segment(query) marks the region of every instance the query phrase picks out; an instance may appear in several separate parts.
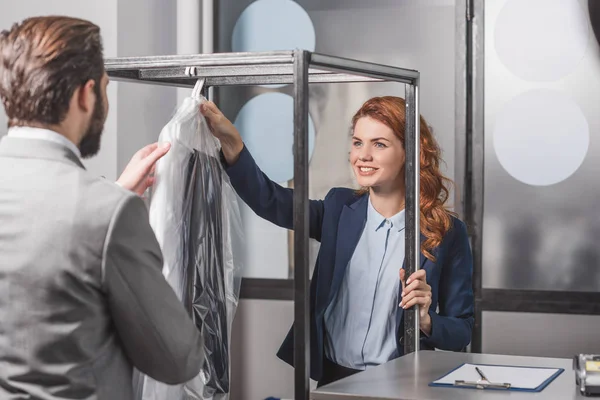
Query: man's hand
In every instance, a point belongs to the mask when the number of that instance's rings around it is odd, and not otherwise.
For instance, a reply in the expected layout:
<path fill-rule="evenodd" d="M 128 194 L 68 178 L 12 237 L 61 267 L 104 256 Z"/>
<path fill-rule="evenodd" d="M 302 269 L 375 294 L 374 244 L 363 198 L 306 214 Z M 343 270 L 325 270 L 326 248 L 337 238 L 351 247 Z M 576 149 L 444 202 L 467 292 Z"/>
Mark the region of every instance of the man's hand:
<path fill-rule="evenodd" d="M 156 162 L 166 154 L 170 148 L 170 143 L 163 143 L 159 145 L 157 142 L 144 147 L 135 153 L 123 172 L 117 181 L 119 185 L 142 196 L 146 189 L 154 184 L 154 179 L 153 175 Z"/>

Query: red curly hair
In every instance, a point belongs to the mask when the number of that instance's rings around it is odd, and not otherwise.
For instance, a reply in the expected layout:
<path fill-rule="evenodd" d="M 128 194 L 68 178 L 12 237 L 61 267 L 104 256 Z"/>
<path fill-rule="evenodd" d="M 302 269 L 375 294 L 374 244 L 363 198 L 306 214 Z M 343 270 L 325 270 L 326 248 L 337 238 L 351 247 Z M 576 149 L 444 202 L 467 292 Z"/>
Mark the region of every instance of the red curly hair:
<path fill-rule="evenodd" d="M 441 152 L 440 148 L 424 118 L 420 116 L 420 231 L 427 239 L 421 244 L 421 251 L 429 260 L 436 261 L 431 251 L 440 244 L 444 236 L 450 229 L 452 225 L 452 216 L 456 214 L 448 210 L 445 205 L 449 197 L 449 187 L 454 183 L 440 172 Z M 390 96 L 372 98 L 365 102 L 352 119 L 352 130 L 360 118 L 370 117 L 388 126 L 399 138 L 405 148 L 406 108 L 406 102 L 402 98 Z M 365 193 L 366 189 L 360 191 Z"/>

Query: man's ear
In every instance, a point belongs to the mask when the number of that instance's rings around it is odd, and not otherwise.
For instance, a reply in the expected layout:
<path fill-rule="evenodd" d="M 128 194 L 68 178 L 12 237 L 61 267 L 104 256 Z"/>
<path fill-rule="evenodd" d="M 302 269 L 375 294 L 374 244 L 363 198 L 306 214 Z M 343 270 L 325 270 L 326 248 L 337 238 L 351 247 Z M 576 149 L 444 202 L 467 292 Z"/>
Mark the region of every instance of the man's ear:
<path fill-rule="evenodd" d="M 74 94 L 77 99 L 77 103 L 81 110 L 87 113 L 91 113 L 94 108 L 94 104 L 96 100 L 94 88 L 96 84 L 94 80 L 90 79 L 91 80 L 86 81 L 83 85 L 78 88 Z"/>

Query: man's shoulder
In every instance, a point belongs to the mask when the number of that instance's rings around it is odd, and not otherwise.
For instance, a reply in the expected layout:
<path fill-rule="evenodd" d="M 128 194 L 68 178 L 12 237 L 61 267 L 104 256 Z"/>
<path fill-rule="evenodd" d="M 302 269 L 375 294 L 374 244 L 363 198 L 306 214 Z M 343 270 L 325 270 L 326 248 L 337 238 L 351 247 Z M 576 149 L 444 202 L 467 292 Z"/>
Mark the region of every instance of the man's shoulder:
<path fill-rule="evenodd" d="M 79 206 L 85 220 L 89 221 L 95 219 L 100 219 L 103 223 L 108 224 L 115 214 L 122 208 L 124 204 L 136 198 L 136 194 L 103 177 L 92 176 L 90 173 L 86 172 L 81 177 L 79 190 L 81 194 L 78 200 Z"/>

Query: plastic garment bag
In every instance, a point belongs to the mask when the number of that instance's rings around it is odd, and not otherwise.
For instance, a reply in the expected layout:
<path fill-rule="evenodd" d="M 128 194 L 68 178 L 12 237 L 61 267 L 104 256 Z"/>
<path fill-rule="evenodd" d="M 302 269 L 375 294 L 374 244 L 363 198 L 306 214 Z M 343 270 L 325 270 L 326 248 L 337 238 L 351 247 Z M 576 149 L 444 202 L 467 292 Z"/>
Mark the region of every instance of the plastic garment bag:
<path fill-rule="evenodd" d="M 237 197 L 219 160 L 219 143 L 212 135 L 203 116 L 199 112 L 199 105 L 206 100 L 195 91 L 190 98 L 186 98 L 173 117 L 160 133 L 159 142 L 171 142 L 171 147 L 168 153 L 157 163 L 150 204 L 150 223 L 161 247 L 164 259 L 163 273 L 190 314 L 204 339 L 205 360 L 199 375 L 184 385 L 165 385 L 139 373 L 134 380 L 137 399 L 148 400 L 228 399 L 230 388 L 230 333 L 233 319 L 238 302 L 241 273 L 242 228 Z"/>

